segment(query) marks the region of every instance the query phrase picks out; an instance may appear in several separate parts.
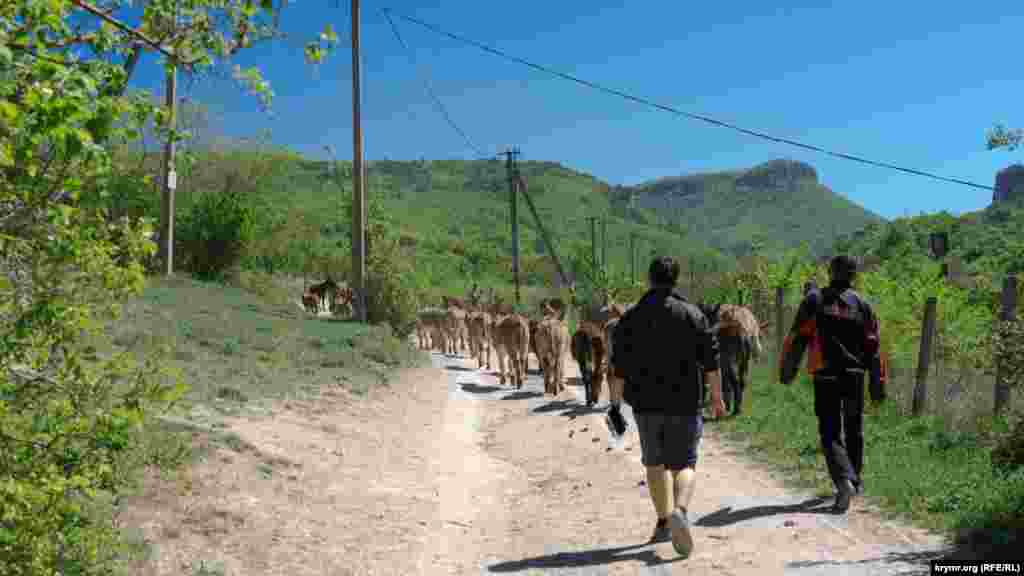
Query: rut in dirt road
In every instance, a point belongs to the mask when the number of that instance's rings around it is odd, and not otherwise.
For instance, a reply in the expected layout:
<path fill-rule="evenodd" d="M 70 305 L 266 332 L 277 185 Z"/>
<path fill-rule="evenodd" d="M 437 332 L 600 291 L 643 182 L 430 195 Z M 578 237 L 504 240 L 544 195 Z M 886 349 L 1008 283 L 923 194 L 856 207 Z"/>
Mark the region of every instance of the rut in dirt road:
<path fill-rule="evenodd" d="M 440 501 L 446 528 L 434 540 L 432 560 L 420 564 L 424 574 L 821 574 L 903 574 L 928 572 L 928 560 L 941 554 L 941 539 L 921 531 L 882 520 L 858 501 L 845 517 L 826 512 L 831 502 L 791 493 L 767 472 L 743 460 L 715 434 L 713 422 L 705 426 L 696 494 L 689 511 L 696 547 L 689 559 L 679 559 L 670 543 L 648 544 L 655 518 L 645 484 L 635 423 L 627 405 L 623 411 L 630 426 L 623 445 L 613 449 L 604 420 L 605 398 L 592 410 L 581 403 L 582 389 L 573 385 L 560 397 L 544 397 L 542 380 L 532 371 L 522 391 L 498 385 L 497 377 L 475 369 L 475 362 L 433 353 L 434 365 L 448 372 L 447 434 L 460 448 L 461 455 L 446 460 L 449 475 L 466 461 L 459 484 L 474 493 L 465 495 L 453 489 Z M 444 453 L 456 454 L 452 445 Z"/>

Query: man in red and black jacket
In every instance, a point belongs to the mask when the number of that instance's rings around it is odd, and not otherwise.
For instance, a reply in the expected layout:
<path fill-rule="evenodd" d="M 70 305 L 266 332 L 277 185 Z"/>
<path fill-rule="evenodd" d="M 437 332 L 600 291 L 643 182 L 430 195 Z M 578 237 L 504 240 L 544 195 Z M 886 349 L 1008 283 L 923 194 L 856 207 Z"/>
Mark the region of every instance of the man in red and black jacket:
<path fill-rule="evenodd" d="M 780 360 L 780 380 L 787 385 L 796 377 L 805 348 L 808 352 L 807 370 L 813 377 L 816 413 L 822 446 L 830 475 L 838 491 L 834 508 L 835 512 L 844 513 L 848 510 L 852 496 L 862 490 L 863 446 L 863 421 L 865 374 L 872 375 L 872 397 L 877 400 L 876 395 L 879 361 L 879 323 L 869 303 L 852 289 L 858 266 L 850 256 L 833 257 L 830 263 L 830 284 L 822 289 L 812 289 L 804 297 L 790 332 L 786 337 Z"/>

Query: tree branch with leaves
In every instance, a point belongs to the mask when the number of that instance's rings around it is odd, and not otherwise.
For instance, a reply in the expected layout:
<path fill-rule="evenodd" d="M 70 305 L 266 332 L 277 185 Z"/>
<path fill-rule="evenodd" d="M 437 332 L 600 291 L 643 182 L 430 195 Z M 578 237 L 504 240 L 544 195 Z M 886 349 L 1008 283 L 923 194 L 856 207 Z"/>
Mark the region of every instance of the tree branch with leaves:
<path fill-rule="evenodd" d="M 1014 151 L 1024 144 L 1024 130 L 1020 129 L 1010 129 L 1001 124 L 998 124 L 987 133 L 987 150 L 993 150 L 1005 148 L 1010 151 Z"/>
<path fill-rule="evenodd" d="M 141 174 L 119 174 L 111 154 L 119 146 L 138 141 L 146 125 L 155 119 L 168 138 L 183 137 L 168 121 L 170 115 L 146 92 L 126 89 L 145 52 L 162 51 L 165 66 L 178 65 L 190 73 L 201 72 L 259 40 L 272 38 L 281 4 L 243 0 L 149 0 L 129 25 L 130 3 L 120 0 L 88 3 L 83 0 L 22 0 L 0 3 L 0 432 L 0 561 L 4 574 L 23 576 L 42 574 L 106 575 L 113 572 L 120 552 L 113 523 L 91 515 L 89 503 L 104 493 L 116 494 L 128 484 L 141 447 L 139 433 L 153 414 L 170 408 L 186 389 L 179 376 L 168 368 L 166 352 L 142 359 L 116 349 L 103 358 L 90 349 L 106 338 L 104 328 L 119 315 L 120 303 L 140 292 L 145 282 L 141 260 L 154 253 L 151 222 L 133 217 L 113 218 L 100 205 L 82 202 L 83 195 L 109 196 L 115 176 L 143 179 Z M 306 47 L 307 60 L 319 61 L 336 39 L 330 27 Z M 245 76 L 268 104 L 272 91 L 256 72 Z"/>

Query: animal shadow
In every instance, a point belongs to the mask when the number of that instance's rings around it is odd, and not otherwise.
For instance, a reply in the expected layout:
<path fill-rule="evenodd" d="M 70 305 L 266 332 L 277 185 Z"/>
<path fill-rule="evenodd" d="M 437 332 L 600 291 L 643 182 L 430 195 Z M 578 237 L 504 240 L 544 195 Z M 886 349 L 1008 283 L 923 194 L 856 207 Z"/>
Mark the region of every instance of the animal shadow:
<path fill-rule="evenodd" d="M 501 398 L 501 400 L 521 400 L 538 397 L 542 397 L 544 393 L 537 391 L 527 391 L 523 390 L 514 392 Z"/>
<path fill-rule="evenodd" d="M 558 553 L 512 561 L 503 562 L 491 565 L 487 568 L 489 572 L 501 573 L 508 572 L 521 572 L 534 569 L 578 568 L 590 566 L 605 565 L 625 561 L 639 561 L 649 566 L 668 564 L 681 560 L 682 556 L 667 559 L 659 557 L 649 543 L 635 545 Z"/>
<path fill-rule="evenodd" d="M 806 500 L 797 504 L 781 505 L 772 505 L 758 506 L 736 510 L 726 507 L 715 512 L 704 516 L 695 523 L 696 526 L 709 527 L 722 527 L 757 518 L 790 513 L 802 513 L 833 514 L 831 506 L 822 506 L 827 500 L 819 497 Z"/>
<path fill-rule="evenodd" d="M 535 413 L 543 413 L 554 412 L 567 409 L 571 409 L 574 402 L 567 400 L 553 400 L 532 410 Z"/>
<path fill-rule="evenodd" d="M 570 418 L 570 419 L 585 415 L 594 414 L 602 414 L 607 411 L 608 407 L 597 404 L 593 406 L 589 407 L 584 404 L 577 403 L 561 413 L 561 415 Z"/>
<path fill-rule="evenodd" d="M 472 368 L 454 364 L 449 364 L 445 366 L 445 369 L 453 371 L 466 372 L 475 372 L 476 370 Z"/>
<path fill-rule="evenodd" d="M 483 386 L 473 383 L 464 383 L 460 385 L 463 391 L 479 394 L 485 394 L 503 390 L 503 388 L 496 386 Z"/>

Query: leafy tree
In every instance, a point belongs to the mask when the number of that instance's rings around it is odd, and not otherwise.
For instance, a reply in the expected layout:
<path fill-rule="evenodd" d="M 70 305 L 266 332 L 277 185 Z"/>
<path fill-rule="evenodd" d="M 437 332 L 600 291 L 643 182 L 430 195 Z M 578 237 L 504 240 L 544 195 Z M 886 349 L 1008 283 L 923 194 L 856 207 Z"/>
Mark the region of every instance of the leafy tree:
<path fill-rule="evenodd" d="M 1009 129 L 998 123 L 987 135 L 987 149 L 990 150 L 1005 148 L 1011 151 L 1015 150 L 1024 144 L 1024 130 L 1020 129 Z"/>
<path fill-rule="evenodd" d="M 186 390 L 176 375 L 167 371 L 159 355 L 140 361 L 123 353 L 99 354 L 104 324 L 117 317 L 121 300 L 138 293 L 145 283 L 140 259 L 153 253 L 150 221 L 129 216 L 114 218 L 100 206 L 82 200 L 109 196 L 118 177 L 110 150 L 138 139 L 146 123 L 154 119 L 165 137 L 182 138 L 172 128 L 168 111 L 154 104 L 150 94 L 128 92 L 127 85 L 144 51 L 173 51 L 185 71 L 199 73 L 258 40 L 274 37 L 275 8 L 270 0 L 195 0 L 185 3 L 163 0 L 146 1 L 141 17 L 131 26 L 114 24 L 130 5 L 117 0 L 89 4 L 84 0 L 21 0 L 0 3 L 0 565 L 6 575 L 111 574 L 118 561 L 117 531 L 111 521 L 91 513 L 103 493 L 117 493 L 132 480 L 133 462 L 165 463 L 164 454 L 153 452 L 140 459 L 139 429 L 153 411 L 165 409 Z M 267 103 L 273 94 L 255 69 L 237 72 Z M 335 38 L 329 29 L 305 50 L 308 60 L 319 61 Z"/>

